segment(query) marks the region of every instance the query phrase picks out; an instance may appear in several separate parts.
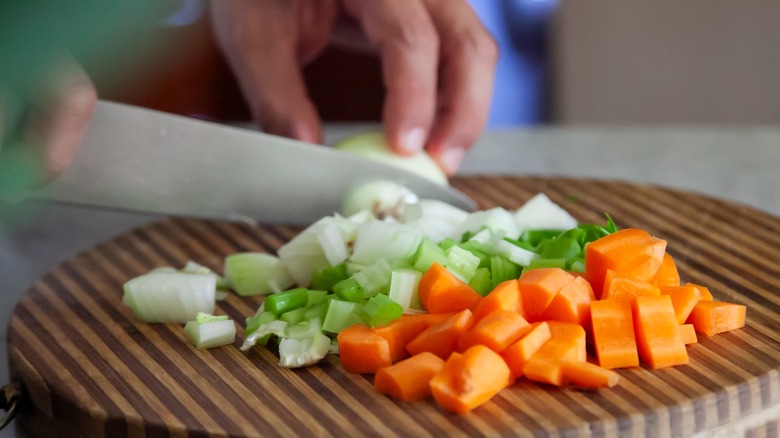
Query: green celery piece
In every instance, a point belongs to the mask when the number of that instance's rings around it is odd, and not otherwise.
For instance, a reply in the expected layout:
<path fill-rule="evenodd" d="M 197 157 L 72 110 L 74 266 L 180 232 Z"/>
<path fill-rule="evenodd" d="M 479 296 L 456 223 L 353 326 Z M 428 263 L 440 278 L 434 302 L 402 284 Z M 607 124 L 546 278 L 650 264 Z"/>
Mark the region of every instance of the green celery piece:
<path fill-rule="evenodd" d="M 265 309 L 272 312 L 278 316 L 284 313 L 288 312 L 297 308 L 306 306 L 308 298 L 308 292 L 306 288 L 297 288 L 269 295 L 265 300 L 264 305 Z"/>
<path fill-rule="evenodd" d="M 232 283 L 229 279 L 222 276 L 218 276 L 217 278 L 216 285 L 217 290 L 224 291 L 229 291 L 233 287 Z"/>
<path fill-rule="evenodd" d="M 458 244 L 458 242 L 450 238 L 444 238 L 439 244 L 440 248 L 446 251 L 448 249 L 452 246 Z"/>
<path fill-rule="evenodd" d="M 288 326 L 286 332 L 287 337 L 300 340 L 308 338 L 312 338 L 315 334 L 322 332 L 322 325 L 319 318 L 313 318 L 315 319 L 302 321 Z"/>
<path fill-rule="evenodd" d="M 492 289 L 492 281 L 491 274 L 489 269 L 485 267 L 479 267 L 476 271 L 469 284 L 476 292 L 485 297 Z"/>
<path fill-rule="evenodd" d="M 608 213 L 604 213 L 608 221 L 606 226 L 604 228 L 609 234 L 614 233 L 618 231 L 618 227 L 617 226 L 611 217 Z"/>
<path fill-rule="evenodd" d="M 311 320 L 315 318 L 319 318 L 320 320 L 324 320 L 328 307 L 329 302 L 331 298 L 329 297 L 326 301 L 316 304 L 304 308 L 303 317 L 304 320 Z"/>
<path fill-rule="evenodd" d="M 304 320 L 304 315 L 307 307 L 298 307 L 298 308 L 291 310 L 281 314 L 278 318 L 284 321 L 291 325 L 296 324 Z"/>
<path fill-rule="evenodd" d="M 508 242 L 523 249 L 534 252 L 536 252 L 536 247 L 525 241 L 520 239 L 512 239 L 504 236 L 503 240 Z"/>
<path fill-rule="evenodd" d="M 352 278 L 361 286 L 363 293 L 362 298 L 369 298 L 379 293 L 387 293 L 390 285 L 392 270 L 389 264 L 383 259 L 379 259 L 361 271 L 353 274 Z"/>
<path fill-rule="evenodd" d="M 273 321 L 277 319 L 277 316 L 273 312 L 267 311 L 261 311 L 252 316 L 253 317 L 246 318 L 245 324 L 246 324 L 245 334 L 247 335 L 257 330 L 260 325 L 268 323 Z"/>
<path fill-rule="evenodd" d="M 444 249 L 429 240 L 424 239 L 418 249 L 415 255 L 412 263 L 414 268 L 415 269 L 421 272 L 427 271 L 433 263 L 437 263 L 443 266 L 447 263 L 448 259 Z"/>
<path fill-rule="evenodd" d="M 480 259 L 469 251 L 458 246 L 454 246 L 447 250 L 447 256 L 448 260 L 446 265 L 447 269 L 454 273 L 459 278 L 463 281 L 469 282 L 473 276 L 480 263 Z"/>
<path fill-rule="evenodd" d="M 364 291 L 361 285 L 353 278 L 348 278 L 337 283 L 333 288 L 334 293 L 340 298 L 345 301 L 357 302 L 362 300 Z"/>
<path fill-rule="evenodd" d="M 543 242 L 556 237 L 561 233 L 561 230 L 538 229 L 536 230 L 527 230 L 523 232 L 519 239 L 520 242 L 525 242 L 533 248 L 537 247 Z"/>
<path fill-rule="evenodd" d="M 567 260 L 563 258 L 538 258 L 531 261 L 529 265 L 523 270 L 527 270 L 539 268 L 555 268 L 566 269 Z"/>
<path fill-rule="evenodd" d="M 386 295 L 379 294 L 367 300 L 369 301 L 362 307 L 362 315 L 363 319 L 370 327 L 384 326 L 401 317 L 403 310 L 401 306 Z"/>
<path fill-rule="evenodd" d="M 503 256 L 497 255 L 491 257 L 491 272 L 492 288 L 495 288 L 499 284 L 507 280 L 516 279 L 520 276 L 521 271 L 520 267 Z"/>
<path fill-rule="evenodd" d="M 323 290 L 307 289 L 307 300 L 306 305 L 307 307 L 315 304 L 324 303 L 328 298 L 329 294 L 327 290 Z"/>
<path fill-rule="evenodd" d="M 576 258 L 568 261 L 569 263 L 568 270 L 571 271 L 576 272 L 580 272 L 584 273 L 585 271 L 585 260 L 580 258 Z"/>
<path fill-rule="evenodd" d="M 470 252 L 475 256 L 479 258 L 479 267 L 489 268 L 490 264 L 490 257 L 484 250 L 484 245 L 480 243 L 472 241 L 468 241 L 457 245 L 462 249 L 466 250 Z"/>
<path fill-rule="evenodd" d="M 215 321 L 225 320 L 229 319 L 227 315 L 212 315 L 207 313 L 201 312 L 197 312 L 195 320 L 197 324 L 203 324 Z"/>
<path fill-rule="evenodd" d="M 310 287 L 317 290 L 326 290 L 324 291 L 332 290 L 335 284 L 349 277 L 345 263 L 337 265 L 326 267 L 314 273 L 312 277 Z"/>
<path fill-rule="evenodd" d="M 542 259 L 567 259 L 575 257 L 581 254 L 582 248 L 576 239 L 570 238 L 563 235 L 561 236 L 547 241 L 541 246 L 539 254 Z"/>
<path fill-rule="evenodd" d="M 362 303 L 353 302 L 332 299 L 329 303 L 322 325 L 322 330 L 326 332 L 337 334 L 343 329 L 357 322 L 361 321 L 360 313 L 363 306 Z"/>

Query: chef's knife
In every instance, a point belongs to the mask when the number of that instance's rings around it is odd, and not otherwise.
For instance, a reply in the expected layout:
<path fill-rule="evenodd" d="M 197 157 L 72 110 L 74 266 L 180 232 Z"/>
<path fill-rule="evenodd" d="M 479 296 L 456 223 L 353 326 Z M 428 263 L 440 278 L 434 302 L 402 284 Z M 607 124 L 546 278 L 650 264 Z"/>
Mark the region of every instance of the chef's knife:
<path fill-rule="evenodd" d="M 338 211 L 346 192 L 360 183 L 378 179 L 389 179 L 402 184 L 422 198 L 442 200 L 462 209 L 473 210 L 476 204 L 462 193 L 396 167 L 372 161 L 328 147 L 315 145 L 258 132 L 101 100 L 97 106 L 82 144 L 68 169 L 34 196 L 39 198 L 100 207 L 218 219 L 247 218 L 267 223 L 307 224 Z"/>

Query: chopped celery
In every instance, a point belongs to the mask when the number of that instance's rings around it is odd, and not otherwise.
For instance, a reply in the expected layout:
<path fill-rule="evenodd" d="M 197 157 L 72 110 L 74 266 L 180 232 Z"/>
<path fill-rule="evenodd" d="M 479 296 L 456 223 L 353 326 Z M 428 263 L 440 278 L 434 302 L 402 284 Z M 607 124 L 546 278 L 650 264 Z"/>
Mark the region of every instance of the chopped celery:
<path fill-rule="evenodd" d="M 240 348 L 242 350 L 246 350 L 258 343 L 264 340 L 267 341 L 270 336 L 274 335 L 280 338 L 284 338 L 286 335 L 286 331 L 288 324 L 286 321 L 279 320 L 275 320 L 260 325 L 255 331 L 247 335 L 243 344 Z"/>
<path fill-rule="evenodd" d="M 439 244 L 439 245 L 442 249 L 446 251 L 448 249 L 452 246 L 457 244 L 459 243 L 451 238 L 444 238 Z"/>
<path fill-rule="evenodd" d="M 412 269 L 402 269 L 398 270 L 394 270 L 391 277 L 390 289 L 388 295 L 391 299 L 399 304 L 404 308 L 419 307 L 418 290 L 418 286 L 422 275 L 419 271 Z"/>
<path fill-rule="evenodd" d="M 306 305 L 308 298 L 308 291 L 304 288 L 296 288 L 281 292 L 269 295 L 264 302 L 265 309 L 273 313 L 278 316 L 282 314 Z"/>
<path fill-rule="evenodd" d="M 322 329 L 321 319 L 317 318 L 299 322 L 292 325 L 288 325 L 286 332 L 286 337 L 299 340 L 313 337 L 314 334 L 321 333 Z"/>
<path fill-rule="evenodd" d="M 246 326 L 245 331 L 245 335 L 248 335 L 257 330 L 261 325 L 266 324 L 273 321 L 277 319 L 277 316 L 272 312 L 263 310 L 258 312 L 251 317 L 247 318 L 245 322 Z M 261 343 L 265 346 L 265 340 Z"/>
<path fill-rule="evenodd" d="M 310 288 L 321 290 L 332 290 L 333 286 L 340 281 L 348 278 L 347 270 L 345 264 L 340 264 L 333 266 L 329 266 L 319 270 L 312 275 Z"/>
<path fill-rule="evenodd" d="M 327 300 L 321 303 L 316 304 L 308 306 L 304 308 L 303 319 L 309 321 L 315 318 L 322 320 L 325 318 L 326 313 L 328 306 L 328 302 L 330 299 L 330 295 Z"/>
<path fill-rule="evenodd" d="M 333 288 L 334 293 L 340 298 L 345 301 L 356 302 L 363 299 L 363 289 L 359 283 L 353 278 L 348 278 L 337 283 Z"/>
<path fill-rule="evenodd" d="M 577 258 L 569 261 L 570 263 L 568 269 L 571 271 L 576 272 L 580 272 L 584 273 L 585 271 L 585 263 L 584 259 Z"/>
<path fill-rule="evenodd" d="M 566 259 L 575 257 L 582 253 L 582 248 L 576 239 L 562 234 L 561 236 L 548 240 L 541 245 L 540 244 L 539 251 L 540 257 L 546 259 L 555 259 L 557 258 Z"/>
<path fill-rule="evenodd" d="M 392 270 L 386 260 L 381 258 L 359 272 L 354 274 L 352 278 L 360 285 L 363 291 L 363 298 L 369 298 L 379 293 L 386 293 L 389 287 Z"/>
<path fill-rule="evenodd" d="M 476 271 L 469 284 L 476 292 L 483 296 L 485 296 L 491 291 L 493 286 L 492 281 L 491 274 L 489 269 L 484 267 L 479 267 Z"/>
<path fill-rule="evenodd" d="M 491 289 L 496 287 L 499 284 L 507 280 L 516 279 L 520 276 L 520 267 L 503 256 L 497 255 L 491 257 L 491 277 L 492 285 Z"/>
<path fill-rule="evenodd" d="M 527 266 L 533 259 L 539 257 L 536 253 L 522 248 L 502 239 L 497 242 L 495 246 L 495 250 L 496 254 L 501 255 L 505 257 L 512 262 L 518 265 Z"/>
<path fill-rule="evenodd" d="M 202 324 L 215 321 L 220 321 L 229 319 L 227 315 L 213 315 L 206 313 L 202 312 L 198 312 L 195 319 L 195 323 Z"/>
<path fill-rule="evenodd" d="M 536 248 L 543 242 L 556 237 L 561 233 L 561 230 L 536 229 L 534 230 L 525 230 L 518 241 L 519 242 L 526 242 L 531 248 L 526 247 L 526 249 Z"/>
<path fill-rule="evenodd" d="M 195 320 L 188 321 L 184 328 L 185 337 L 198 349 L 206 349 L 231 344 L 235 341 L 236 328 L 234 322 L 225 318 L 226 319 L 216 319 L 202 318 L 206 322 L 199 322 Z"/>
<path fill-rule="evenodd" d="M 531 261 L 531 262 L 526 269 L 547 268 L 555 268 L 566 269 L 566 259 L 562 258 L 539 258 Z"/>
<path fill-rule="evenodd" d="M 424 239 L 420 245 L 414 257 L 412 262 L 415 269 L 421 272 L 427 271 L 434 262 L 443 266 L 447 263 L 448 259 L 444 249 L 429 240 Z"/>
<path fill-rule="evenodd" d="M 367 300 L 369 301 L 363 306 L 362 311 L 363 320 L 372 327 L 383 326 L 388 324 L 394 320 L 400 318 L 403 313 L 403 307 L 384 294 L 379 294 Z"/>
<path fill-rule="evenodd" d="M 357 322 L 361 322 L 360 312 L 363 306 L 362 303 L 351 302 L 334 299 L 329 302 L 327 311 L 322 326 L 323 331 L 331 333 L 338 333 L 343 329 Z"/>
<path fill-rule="evenodd" d="M 490 264 L 490 256 L 483 250 L 482 245 L 476 242 L 469 241 L 458 245 L 461 248 L 470 252 L 475 256 L 479 258 L 479 267 L 487 268 Z"/>
<path fill-rule="evenodd" d="M 307 307 L 316 304 L 323 303 L 327 300 L 328 296 L 328 290 L 323 290 L 307 289 L 307 300 L 306 305 Z"/>
<path fill-rule="evenodd" d="M 348 260 L 345 264 L 347 275 L 350 276 L 354 275 L 354 274 L 363 270 L 368 266 L 367 264 L 359 263 L 355 262 L 351 260 Z"/>
<path fill-rule="evenodd" d="M 301 339 L 287 338 L 282 339 L 279 345 L 280 366 L 288 368 L 293 368 L 311 365 L 316 363 L 327 355 L 330 349 L 330 338 L 320 333 L 315 333 L 310 337 Z"/>
<path fill-rule="evenodd" d="M 296 324 L 304 320 L 304 314 L 307 307 L 298 307 L 298 308 L 282 313 L 278 318 L 285 321 L 289 324 Z"/>
<path fill-rule="evenodd" d="M 515 239 L 519 236 L 521 231 L 514 219 L 513 214 L 501 207 L 495 207 L 488 210 L 482 210 L 470 213 L 461 224 L 455 235 L 461 235 L 469 231 L 473 232 L 483 229 L 488 229 L 494 232 L 499 232 L 503 235 Z"/>
<path fill-rule="evenodd" d="M 446 251 L 447 257 L 446 268 L 462 281 L 468 283 L 474 275 L 480 263 L 480 259 L 469 251 L 457 246 L 453 246 Z"/>
<path fill-rule="evenodd" d="M 225 273 L 234 291 L 241 296 L 265 294 L 281 291 L 295 283 L 286 268 L 277 257 L 263 253 L 244 252 L 227 256 L 225 260 Z"/>
<path fill-rule="evenodd" d="M 352 261 L 365 264 L 372 264 L 380 259 L 384 259 L 389 263 L 401 259 L 410 259 L 415 253 L 422 240 L 422 233 L 410 227 L 401 224 L 376 220 L 367 224 L 361 228 L 355 240 L 351 257 Z"/>

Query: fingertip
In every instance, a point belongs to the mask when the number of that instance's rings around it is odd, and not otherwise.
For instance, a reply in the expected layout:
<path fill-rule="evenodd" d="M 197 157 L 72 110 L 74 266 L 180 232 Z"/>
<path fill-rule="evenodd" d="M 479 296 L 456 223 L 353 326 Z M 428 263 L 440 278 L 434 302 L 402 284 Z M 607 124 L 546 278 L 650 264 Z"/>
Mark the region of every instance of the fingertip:
<path fill-rule="evenodd" d="M 393 151 L 402 155 L 413 155 L 422 151 L 425 145 L 426 137 L 426 133 L 424 129 L 420 127 L 415 127 L 401 131 L 398 135 L 390 136 L 389 146 Z"/>
<path fill-rule="evenodd" d="M 466 150 L 459 147 L 442 148 L 441 150 L 434 152 L 430 152 L 430 154 L 433 159 L 442 169 L 448 176 L 454 175 L 460 167 L 466 154 Z"/>

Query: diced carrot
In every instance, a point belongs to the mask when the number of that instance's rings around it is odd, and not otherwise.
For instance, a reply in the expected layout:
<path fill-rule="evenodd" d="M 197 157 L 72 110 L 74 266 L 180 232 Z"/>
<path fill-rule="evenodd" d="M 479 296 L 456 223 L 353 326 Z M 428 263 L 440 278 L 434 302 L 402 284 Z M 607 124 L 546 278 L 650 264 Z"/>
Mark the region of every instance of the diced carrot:
<path fill-rule="evenodd" d="M 631 301 L 624 299 L 606 299 L 608 300 L 592 301 L 591 306 L 591 321 L 594 346 L 600 366 L 609 369 L 627 367 L 634 367 L 639 365 L 639 360 L 633 324 Z"/>
<path fill-rule="evenodd" d="M 488 314 L 501 310 L 508 310 L 522 315 L 522 303 L 518 283 L 516 279 L 512 279 L 503 282 L 499 284 L 483 299 L 478 304 L 474 312 L 475 320 L 479 321 Z"/>
<path fill-rule="evenodd" d="M 530 322 L 536 322 L 540 320 L 543 313 L 552 301 L 557 293 L 565 286 L 574 281 L 575 277 L 563 269 L 557 268 L 538 268 L 523 272 L 518 280 L 518 284 L 522 301 L 523 315 Z"/>
<path fill-rule="evenodd" d="M 390 347 L 387 340 L 378 334 L 371 328 L 361 324 L 355 324 L 339 332 L 337 337 L 338 343 L 340 360 L 344 369 L 349 372 L 364 374 L 375 373 L 378 369 L 392 365 Z"/>
<path fill-rule="evenodd" d="M 374 383 L 376 390 L 381 393 L 386 394 L 400 400 L 409 402 L 423 399 L 431 396 L 430 380 L 444 367 L 444 360 L 427 351 L 403 360 L 391 366 L 379 369 L 376 373 Z"/>
<path fill-rule="evenodd" d="M 596 298 L 590 284 L 582 277 L 575 277 L 575 279 L 563 287 L 556 295 L 541 316 L 541 320 L 553 320 L 576 323 L 584 327 L 590 326 L 590 302 Z"/>
<path fill-rule="evenodd" d="M 665 295 L 655 297 L 641 296 L 636 298 L 633 302 L 633 313 L 637 344 L 637 348 L 641 359 L 653 369 L 686 364 L 689 360 L 687 351 L 680 335 L 679 328 L 670 296 Z"/>
<path fill-rule="evenodd" d="M 701 293 L 700 288 L 692 285 L 687 285 L 685 286 L 662 286 L 660 287 L 662 295 L 669 295 L 671 298 L 678 324 L 684 324 L 694 307 L 701 299 Z"/>
<path fill-rule="evenodd" d="M 727 302 L 709 301 L 699 301 L 694 307 L 687 321 L 692 324 L 697 332 L 710 336 L 720 333 L 744 327 L 746 319 L 746 306 Z"/>
<path fill-rule="evenodd" d="M 540 348 L 544 344 L 551 338 L 549 326 L 547 322 L 539 322 L 530 325 L 528 331 L 519 339 L 514 343 L 505 349 L 501 354 L 509 367 L 513 377 L 518 379 L 522 374 L 522 368 Z"/>
<path fill-rule="evenodd" d="M 620 381 L 620 375 L 614 371 L 599 366 L 588 362 L 578 361 L 564 361 L 562 364 L 562 376 L 564 383 L 586 388 L 594 388 L 613 387 Z"/>
<path fill-rule="evenodd" d="M 430 383 L 432 394 L 439 406 L 445 409 L 461 414 L 468 412 L 488 401 L 508 385 L 510 380 L 510 374 L 509 369 L 501 356 L 485 346 L 477 345 L 470 348 L 462 354 L 456 352 L 452 354 L 438 374 L 434 376 Z"/>
<path fill-rule="evenodd" d="M 409 355 L 406 349 L 407 344 L 424 330 L 428 327 L 427 321 L 421 318 L 405 315 L 385 326 L 373 328 L 375 332 L 387 340 L 390 348 L 391 360 L 395 362 L 408 356 Z"/>
<path fill-rule="evenodd" d="M 611 269 L 618 275 L 622 277 L 632 278 L 648 282 L 653 280 L 662 264 L 666 246 L 666 241 L 650 236 L 646 231 L 632 228 L 626 228 L 589 243 L 585 248 L 585 255 L 586 277 L 591 284 L 595 293 L 603 291 L 604 281 L 607 271 Z"/>
<path fill-rule="evenodd" d="M 648 282 L 632 278 L 622 277 L 612 270 L 608 270 L 605 279 L 601 299 L 616 298 L 625 298 L 632 299 L 638 296 L 657 296 L 661 294 L 660 288 Z"/>
<path fill-rule="evenodd" d="M 422 307 L 430 313 L 442 313 L 459 312 L 465 309 L 469 309 L 481 296 L 472 288 L 466 283 L 457 278 L 449 271 L 438 263 L 433 263 L 429 269 L 423 274 L 418 287 L 418 294 L 420 301 Z"/>
<path fill-rule="evenodd" d="M 549 357 L 536 357 L 535 354 L 524 366 L 522 370 L 524 376 L 533 381 L 559 386 L 563 386 L 563 361 L 561 360 Z"/>
<path fill-rule="evenodd" d="M 679 326 L 680 334 L 684 344 L 688 345 L 689 344 L 697 343 L 698 339 L 693 324 L 683 324 Z"/>
<path fill-rule="evenodd" d="M 551 335 L 550 339 L 542 345 L 533 357 L 562 360 L 581 361 L 585 361 L 587 357 L 586 344 L 586 334 L 584 329 L 579 324 L 556 321 L 547 321 Z"/>
<path fill-rule="evenodd" d="M 446 360 L 452 352 L 456 350 L 458 340 L 462 334 L 471 328 L 474 324 L 474 320 L 472 312 L 467 309 L 453 315 L 445 321 L 439 324 L 433 325 L 424 330 L 406 345 L 406 349 L 412 356 L 426 351 L 430 352 Z"/>
<path fill-rule="evenodd" d="M 447 320 L 447 319 L 455 314 L 455 311 L 450 313 L 420 313 L 404 315 L 403 314 L 403 318 L 418 319 L 424 321 L 427 327 L 441 323 Z"/>
<path fill-rule="evenodd" d="M 510 310 L 498 310 L 487 315 L 482 319 L 476 322 L 470 329 L 460 336 L 457 346 L 458 352 L 463 352 L 475 345 L 484 345 L 496 352 L 500 353 L 510 345 L 519 339 L 531 325 L 520 315 L 514 311 Z"/>
<path fill-rule="evenodd" d="M 680 286 L 680 276 L 675 262 L 673 258 L 669 253 L 665 253 L 661 264 L 656 274 L 651 283 L 657 286 Z"/>
<path fill-rule="evenodd" d="M 713 296 L 711 292 L 707 287 L 700 285 L 692 283 L 687 283 L 684 285 L 689 286 L 694 286 L 700 290 L 698 291 L 702 294 L 701 295 L 700 301 L 712 301 L 714 300 Z"/>

